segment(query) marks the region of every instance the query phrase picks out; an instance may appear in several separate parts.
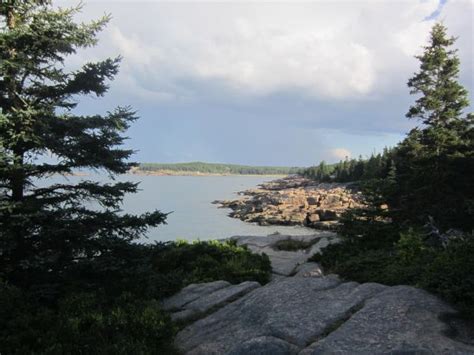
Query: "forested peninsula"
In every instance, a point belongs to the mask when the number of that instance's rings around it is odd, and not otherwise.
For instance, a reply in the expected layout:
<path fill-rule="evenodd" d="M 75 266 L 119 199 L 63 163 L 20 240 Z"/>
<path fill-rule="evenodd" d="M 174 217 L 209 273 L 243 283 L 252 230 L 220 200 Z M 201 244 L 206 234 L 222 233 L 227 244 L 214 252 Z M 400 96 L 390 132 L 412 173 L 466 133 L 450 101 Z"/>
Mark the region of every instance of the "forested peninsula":
<path fill-rule="evenodd" d="M 295 174 L 303 171 L 303 168 L 295 167 L 273 166 L 257 166 L 230 164 L 195 162 L 189 162 L 187 163 L 142 163 L 130 170 L 130 172 L 134 174 L 153 175 L 173 175 L 177 176 L 182 175 L 190 175 L 194 176 L 205 175 L 282 175 Z"/>

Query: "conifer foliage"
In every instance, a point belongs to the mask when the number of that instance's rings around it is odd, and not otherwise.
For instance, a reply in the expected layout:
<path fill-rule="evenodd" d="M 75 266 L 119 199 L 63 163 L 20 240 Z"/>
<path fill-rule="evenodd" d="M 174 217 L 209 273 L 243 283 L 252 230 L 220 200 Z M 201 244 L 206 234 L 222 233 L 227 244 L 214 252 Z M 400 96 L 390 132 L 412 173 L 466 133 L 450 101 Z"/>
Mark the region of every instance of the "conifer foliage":
<path fill-rule="evenodd" d="M 459 61 L 455 50 L 451 48 L 456 40 L 447 36 L 446 28 L 438 22 L 432 29 L 428 44 L 419 58 L 420 68 L 408 82 L 411 93 L 418 96 L 406 116 L 419 120 L 419 126 L 410 131 L 406 138 L 393 149 L 382 155 L 380 160 L 376 157 L 357 162 L 363 169 L 350 168 L 350 160 L 338 165 L 344 173 L 343 178 L 359 179 L 369 207 L 351 211 L 343 217 L 340 232 L 343 242 L 328 246 L 321 254 L 317 254 L 311 259 L 320 263 L 326 271 L 336 273 L 347 279 L 360 282 L 376 282 L 390 285 L 409 284 L 434 292 L 453 304 L 467 317 L 474 317 L 474 233 L 474 114 L 465 112 L 469 105 L 466 91 L 458 81 Z M 362 171 L 383 173 L 361 175 L 354 172 Z M 341 179 L 335 168 L 332 179 Z M 373 165 L 384 169 L 369 169 Z"/>
<path fill-rule="evenodd" d="M 398 147 L 396 156 L 399 188 L 396 192 L 399 202 L 398 208 L 405 210 L 405 218 L 416 222 L 431 216 L 444 228 L 454 227 L 472 231 L 474 216 L 474 189 L 472 178 L 474 171 L 474 118 L 472 114 L 465 114 L 464 110 L 469 106 L 468 93 L 458 81 L 460 62 L 455 50 L 451 48 L 455 42 L 455 38 L 447 36 L 447 29 L 438 22 L 432 29 L 428 46 L 424 47 L 424 53 L 417 57 L 420 62 L 420 70 L 407 82 L 412 94 L 420 96 L 411 107 L 406 116 L 421 121 L 422 125 L 412 130 Z"/>
<path fill-rule="evenodd" d="M 394 148 L 384 150 L 383 154 L 373 155 L 368 159 L 347 159 L 331 166 L 321 165 L 306 169 L 302 174 L 320 181 L 351 182 L 372 180 L 371 185 L 390 186 L 381 197 L 393 212 L 393 218 L 399 222 L 422 225 L 433 218 L 437 225 L 443 230 L 457 228 L 470 232 L 474 227 L 474 186 L 472 176 L 474 176 L 474 114 L 465 112 L 469 105 L 468 94 L 458 80 L 460 63 L 456 50 L 451 48 L 455 43 L 455 38 L 448 37 L 446 27 L 437 22 L 432 29 L 428 45 L 424 47 L 423 54 L 416 57 L 420 62 L 420 68 L 407 83 L 411 94 L 418 96 L 406 115 L 406 117 L 419 120 L 419 126 L 410 131 L 404 140 Z"/>
<path fill-rule="evenodd" d="M 458 81 L 459 69 L 460 61 L 456 54 L 457 50 L 450 48 L 457 40 L 453 37 L 448 37 L 446 28 L 440 23 L 436 23 L 433 27 L 430 36 L 430 44 L 424 48 L 423 54 L 415 57 L 420 61 L 420 70 L 408 82 L 408 86 L 411 94 L 422 94 L 410 108 L 407 117 L 420 119 L 425 124 L 432 127 L 436 126 L 447 127 L 452 123 L 460 120 L 464 109 L 470 105 L 467 96 L 468 93 Z"/>
<path fill-rule="evenodd" d="M 55 8 L 47 1 L 27 1 L 12 0 L 2 2 L 0 17 L 0 229 L 1 277 L 20 285 L 31 284 L 32 280 L 53 281 L 81 260 L 87 260 L 108 254 L 116 244 L 130 241 L 138 237 L 149 227 L 164 223 L 166 215 L 157 211 L 141 215 L 121 214 L 120 205 L 125 193 L 135 193 L 138 185 L 128 182 L 102 183 L 87 180 L 77 183 L 64 182 L 37 186 L 38 179 L 47 179 L 54 174 L 67 175 L 79 169 L 104 170 L 110 177 L 127 172 L 134 165 L 128 161 L 133 151 L 121 148 L 125 138 L 124 134 L 131 123 L 138 118 L 130 107 L 119 107 L 104 115 L 79 115 L 74 112 L 81 95 L 103 96 L 108 91 L 108 83 L 118 72 L 120 57 L 88 63 L 78 70 L 68 71 L 64 67 L 65 59 L 79 49 L 94 46 L 97 42 L 97 36 L 109 20 L 108 15 L 92 23 L 76 23 L 74 17 L 81 7 L 67 9 Z"/>

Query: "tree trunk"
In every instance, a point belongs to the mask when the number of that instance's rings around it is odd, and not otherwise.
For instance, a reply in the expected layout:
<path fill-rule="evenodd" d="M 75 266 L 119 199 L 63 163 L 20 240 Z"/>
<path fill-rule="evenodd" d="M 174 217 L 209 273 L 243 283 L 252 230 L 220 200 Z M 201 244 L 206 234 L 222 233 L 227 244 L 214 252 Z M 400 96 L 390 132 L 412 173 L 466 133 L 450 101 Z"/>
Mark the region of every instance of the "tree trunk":
<path fill-rule="evenodd" d="M 12 194 L 12 200 L 16 202 L 22 201 L 24 196 L 25 178 L 23 170 L 23 166 L 24 162 L 23 153 L 14 153 L 17 158 L 18 156 L 18 162 L 16 163 L 18 166 L 13 173 L 11 177 L 10 183 Z"/>
<path fill-rule="evenodd" d="M 8 6 L 7 11 L 7 26 L 9 29 L 13 29 L 15 27 L 16 23 L 16 21 L 14 11 L 14 2 L 15 1 L 11 0 L 11 2 Z"/>
<path fill-rule="evenodd" d="M 16 168 L 12 174 L 10 184 L 12 192 L 12 200 L 16 202 L 22 201 L 24 196 L 25 177 L 23 171 L 24 157 L 24 153 L 20 146 L 13 149 Z M 16 74 L 14 70 L 10 69 L 6 74 L 8 95 L 10 99 L 12 108 L 20 108 L 16 97 L 17 85 L 15 78 Z M 10 4 L 7 6 L 6 15 L 8 29 L 11 30 L 15 28 L 16 24 L 16 18 L 14 9 L 15 5 L 15 0 L 10 0 Z M 9 53 L 11 59 L 15 59 L 16 53 L 15 48 L 10 48 Z M 18 131 L 21 131 L 21 124 L 19 124 Z"/>

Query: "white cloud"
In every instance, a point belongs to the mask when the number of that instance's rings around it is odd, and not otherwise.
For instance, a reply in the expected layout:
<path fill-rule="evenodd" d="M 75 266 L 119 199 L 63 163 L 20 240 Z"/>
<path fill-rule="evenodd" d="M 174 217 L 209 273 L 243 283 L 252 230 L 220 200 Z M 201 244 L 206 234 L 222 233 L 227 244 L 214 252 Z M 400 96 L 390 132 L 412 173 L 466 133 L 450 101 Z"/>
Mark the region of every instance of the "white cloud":
<path fill-rule="evenodd" d="M 329 155 L 331 160 L 342 160 L 346 158 L 350 158 L 352 155 L 351 151 L 347 149 L 343 148 L 335 148 L 331 150 L 330 149 Z"/>
<path fill-rule="evenodd" d="M 289 3 L 245 2 L 238 3 L 222 2 L 118 2 L 98 1 L 85 6 L 85 17 L 93 18 L 105 11 L 113 13 L 114 19 L 104 34 L 101 46 L 114 53 L 121 53 L 125 58 L 121 75 L 130 78 L 121 81 L 123 88 L 149 100 L 201 96 L 206 84 L 222 86 L 239 94 L 252 95 L 266 95 L 281 91 L 299 91 L 308 96 L 326 100 L 368 98 L 385 94 L 396 88 L 400 89 L 418 65 L 413 57 L 425 43 L 433 21 L 422 21 L 438 7 L 439 0 L 367 0 L 353 2 L 321 1 Z M 466 9 L 472 4 L 470 0 L 450 0 L 442 13 L 447 24 L 456 23 L 452 28 L 462 30 L 461 36 L 469 36 L 467 24 L 471 23 L 471 16 Z M 466 47 L 468 42 L 461 42 Z"/>

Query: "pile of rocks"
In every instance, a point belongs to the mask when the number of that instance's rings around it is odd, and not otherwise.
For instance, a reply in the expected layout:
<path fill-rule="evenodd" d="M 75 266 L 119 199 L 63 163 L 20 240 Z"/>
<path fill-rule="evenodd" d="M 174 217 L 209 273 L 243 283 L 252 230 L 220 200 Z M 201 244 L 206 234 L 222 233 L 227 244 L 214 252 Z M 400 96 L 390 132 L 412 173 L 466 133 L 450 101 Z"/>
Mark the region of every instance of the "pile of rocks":
<path fill-rule="evenodd" d="M 248 222 L 255 222 L 261 225 L 304 225 L 310 227 L 322 229 L 330 229 L 336 225 L 343 212 L 351 208 L 359 208 L 364 206 L 363 195 L 350 184 L 334 183 L 317 183 L 308 179 L 296 176 L 291 176 L 286 178 L 263 184 L 257 189 L 248 190 L 240 193 L 244 197 L 234 200 L 213 201 L 222 207 L 233 209 L 229 216 Z"/>

